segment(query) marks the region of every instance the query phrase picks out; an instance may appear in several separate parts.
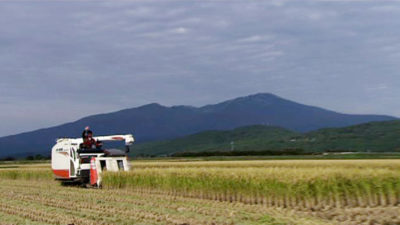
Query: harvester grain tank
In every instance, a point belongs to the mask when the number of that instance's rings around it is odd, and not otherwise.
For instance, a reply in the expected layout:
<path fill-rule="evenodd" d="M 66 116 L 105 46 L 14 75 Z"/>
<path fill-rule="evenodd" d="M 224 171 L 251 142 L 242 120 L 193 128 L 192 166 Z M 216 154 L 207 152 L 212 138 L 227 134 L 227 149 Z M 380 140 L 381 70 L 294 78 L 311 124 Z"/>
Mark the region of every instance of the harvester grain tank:
<path fill-rule="evenodd" d="M 119 135 L 103 136 L 93 137 L 97 141 L 105 142 L 114 141 L 125 141 L 125 151 L 118 149 L 85 149 L 81 148 L 83 142 L 83 138 L 61 138 L 57 139 L 56 144 L 53 146 L 52 151 L 51 164 L 53 172 L 57 180 L 60 180 L 64 183 L 79 183 L 94 186 L 101 186 L 101 175 L 103 171 L 129 171 L 129 165 L 127 159 L 127 154 L 129 151 L 129 147 L 133 144 L 134 140 L 133 136 L 130 134 L 125 135 Z"/>

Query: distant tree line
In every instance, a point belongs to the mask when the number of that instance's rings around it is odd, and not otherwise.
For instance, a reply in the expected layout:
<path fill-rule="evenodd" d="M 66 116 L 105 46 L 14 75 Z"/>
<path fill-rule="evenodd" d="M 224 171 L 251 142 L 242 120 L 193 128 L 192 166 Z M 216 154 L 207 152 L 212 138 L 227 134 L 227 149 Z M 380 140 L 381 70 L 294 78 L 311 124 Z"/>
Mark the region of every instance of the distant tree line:
<path fill-rule="evenodd" d="M 285 150 L 280 150 L 278 151 L 274 150 L 252 151 L 240 151 L 242 150 L 234 151 L 214 151 L 192 152 L 179 152 L 171 154 L 170 156 L 175 157 L 194 157 L 215 156 L 268 156 L 289 155 L 311 155 L 316 153 L 310 152 L 306 152 L 302 149 L 283 149 Z"/>
<path fill-rule="evenodd" d="M 8 161 L 25 160 L 29 161 L 40 160 L 49 160 L 52 158 L 48 155 L 49 156 L 44 156 L 40 154 L 35 154 L 37 155 L 30 155 L 24 158 L 23 159 L 10 156 L 5 156 L 7 157 L 0 158 L 0 161 Z"/>
<path fill-rule="evenodd" d="M 40 154 L 37 154 L 33 156 L 31 155 L 26 157 L 25 159 L 28 160 L 49 160 L 52 158 L 49 156 L 44 156 Z"/>

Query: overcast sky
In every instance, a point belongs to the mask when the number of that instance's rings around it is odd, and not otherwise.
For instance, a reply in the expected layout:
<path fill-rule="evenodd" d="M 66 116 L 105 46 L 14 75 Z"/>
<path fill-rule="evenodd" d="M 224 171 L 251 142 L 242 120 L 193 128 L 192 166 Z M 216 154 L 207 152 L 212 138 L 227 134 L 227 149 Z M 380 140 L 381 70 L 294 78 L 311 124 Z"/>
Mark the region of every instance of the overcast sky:
<path fill-rule="evenodd" d="M 192 1 L 188 0 L 172 1 L 153 1 L 147 0 L 125 1 L 11 1 L 0 1 L 0 136 L 46 127 L 75 120 L 87 115 L 108 112 L 155 102 L 165 105 L 190 105 L 199 106 L 259 92 L 269 92 L 298 102 L 348 113 L 400 115 L 400 2 L 378 1 L 239 1 Z"/>

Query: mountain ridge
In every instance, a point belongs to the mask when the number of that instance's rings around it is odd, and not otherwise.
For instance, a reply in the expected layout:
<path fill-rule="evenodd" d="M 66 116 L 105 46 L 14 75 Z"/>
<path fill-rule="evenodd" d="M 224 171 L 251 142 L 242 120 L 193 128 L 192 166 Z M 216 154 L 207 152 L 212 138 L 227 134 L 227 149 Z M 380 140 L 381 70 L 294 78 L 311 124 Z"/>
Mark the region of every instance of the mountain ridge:
<path fill-rule="evenodd" d="M 48 152 L 57 137 L 79 137 L 83 128 L 89 125 L 96 135 L 106 135 L 118 133 L 133 133 L 137 141 L 141 142 L 171 139 L 208 130 L 225 130 L 248 125 L 265 124 L 276 126 L 299 132 L 305 132 L 330 127 L 341 127 L 373 121 L 393 120 L 398 118 L 382 115 L 355 115 L 340 113 L 313 106 L 309 106 L 291 101 L 269 93 L 261 93 L 228 100 L 215 104 L 204 105 L 200 107 L 186 106 L 164 106 L 157 103 L 152 103 L 133 108 L 123 109 L 118 111 L 87 116 L 72 122 L 65 123 L 55 126 L 3 137 L 0 138 L 0 157 L 28 152 L 32 152 L 44 154 Z"/>

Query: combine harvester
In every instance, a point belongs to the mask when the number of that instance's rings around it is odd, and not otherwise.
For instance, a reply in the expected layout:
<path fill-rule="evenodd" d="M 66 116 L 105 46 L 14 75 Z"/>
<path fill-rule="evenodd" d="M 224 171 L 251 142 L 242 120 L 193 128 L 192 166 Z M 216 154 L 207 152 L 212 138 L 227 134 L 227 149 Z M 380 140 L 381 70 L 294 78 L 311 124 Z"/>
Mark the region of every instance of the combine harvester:
<path fill-rule="evenodd" d="M 51 164 L 53 172 L 57 180 L 61 180 L 63 184 L 70 183 L 78 183 L 86 186 L 101 187 L 101 175 L 103 171 L 129 171 L 129 165 L 127 159 L 127 154 L 129 151 L 129 147 L 133 144 L 134 140 L 133 135 L 129 134 L 127 135 L 117 135 L 92 137 L 97 141 L 105 142 L 110 141 L 125 141 L 126 150 L 124 151 L 117 149 L 87 149 L 81 148 L 83 142 L 83 138 L 63 138 L 57 139 L 57 143 L 52 148 Z"/>

